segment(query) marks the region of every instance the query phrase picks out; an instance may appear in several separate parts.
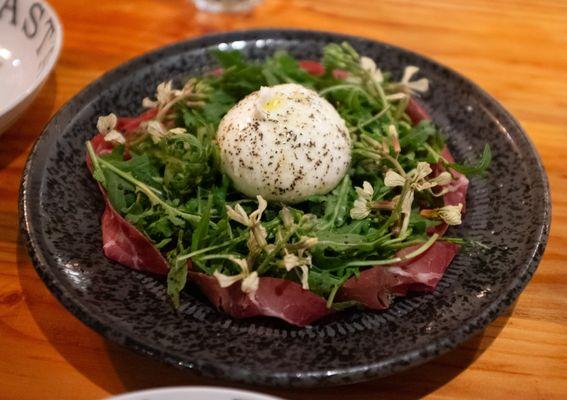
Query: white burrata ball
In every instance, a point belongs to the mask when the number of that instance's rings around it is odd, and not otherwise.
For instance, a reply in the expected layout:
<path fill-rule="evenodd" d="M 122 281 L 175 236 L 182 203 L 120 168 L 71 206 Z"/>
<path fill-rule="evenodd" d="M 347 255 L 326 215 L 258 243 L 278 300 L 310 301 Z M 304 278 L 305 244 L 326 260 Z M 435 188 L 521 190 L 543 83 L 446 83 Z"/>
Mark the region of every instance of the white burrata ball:
<path fill-rule="evenodd" d="M 223 171 L 231 178 L 237 190 L 250 197 L 260 195 L 269 201 L 280 201 L 288 203 L 297 203 L 314 194 L 324 194 L 335 188 L 346 173 L 351 159 L 351 139 L 345 123 L 333 106 L 314 91 L 297 84 L 283 84 L 270 87 L 264 87 L 241 100 L 221 120 L 217 134 Z"/>

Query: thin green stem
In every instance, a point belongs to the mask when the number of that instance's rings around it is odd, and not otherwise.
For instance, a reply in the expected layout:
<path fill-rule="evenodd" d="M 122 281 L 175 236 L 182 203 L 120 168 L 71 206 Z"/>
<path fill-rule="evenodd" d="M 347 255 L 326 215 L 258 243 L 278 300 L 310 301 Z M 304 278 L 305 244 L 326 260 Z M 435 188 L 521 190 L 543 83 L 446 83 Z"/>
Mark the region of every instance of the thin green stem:
<path fill-rule="evenodd" d="M 344 267 L 359 266 L 357 267 L 368 266 L 390 265 L 392 264 L 408 261 L 419 256 L 429 249 L 436 241 L 439 237 L 439 234 L 434 234 L 416 250 L 402 257 L 397 257 L 389 259 L 375 260 L 353 261 L 348 263 L 343 266 Z"/>
<path fill-rule="evenodd" d="M 391 163 L 397 171 L 402 177 L 406 177 L 406 172 L 396 158 L 393 157 L 389 154 L 384 152 L 383 157 Z"/>
<path fill-rule="evenodd" d="M 360 149 L 354 149 L 351 153 L 356 154 L 363 156 L 363 157 L 378 161 L 381 161 L 382 159 L 381 155 L 372 151 L 368 150 Z"/>
<path fill-rule="evenodd" d="M 367 146 L 372 148 L 372 150 L 365 148 L 366 153 L 356 152 L 359 154 L 364 155 L 370 158 L 377 159 L 385 159 L 391 163 L 392 165 L 403 178 L 407 175 L 405 171 L 397 159 L 393 157 L 387 152 L 382 149 L 382 144 L 373 138 L 367 135 L 362 135 L 361 139 Z M 356 147 L 364 149 L 364 144 L 355 144 L 355 148 Z M 372 155 L 373 152 L 376 155 Z"/>
<path fill-rule="evenodd" d="M 351 132 L 355 132 L 359 130 L 361 130 L 366 126 L 379 119 L 389 110 L 390 106 L 388 104 L 388 106 L 382 109 L 382 110 L 372 117 L 360 123 L 355 127 L 351 130 Z"/>
<path fill-rule="evenodd" d="M 331 86 L 326 88 L 319 92 L 319 96 L 324 96 L 329 93 L 340 90 L 349 89 L 357 91 L 364 95 L 370 102 L 371 103 L 375 104 L 375 99 L 365 90 L 361 87 L 353 84 L 338 84 L 340 85 Z"/>
<path fill-rule="evenodd" d="M 400 214 L 402 206 L 402 203 L 405 196 L 410 188 L 409 182 L 406 180 L 403 187 L 402 188 L 399 199 L 396 204 L 390 216 L 386 222 L 384 226 L 388 227 L 392 224 L 399 219 Z"/>
<path fill-rule="evenodd" d="M 238 237 L 221 244 L 211 246 L 194 251 L 176 258 L 177 261 L 182 261 L 187 260 L 191 258 L 208 252 L 213 250 L 217 250 L 231 245 L 236 244 L 246 239 L 246 236 L 243 235 Z"/>
<path fill-rule="evenodd" d="M 399 103 L 394 114 L 394 119 L 398 120 L 403 116 L 407 107 L 409 103 L 409 96 L 405 96 Z"/>
<path fill-rule="evenodd" d="M 210 254 L 212 255 L 203 256 L 196 259 L 196 261 L 202 261 L 219 259 L 223 259 L 230 260 L 234 258 L 241 258 L 241 254 Z"/>
<path fill-rule="evenodd" d="M 326 306 L 329 310 L 332 306 L 336 295 L 341 286 L 350 278 L 352 274 L 351 273 L 347 273 L 344 277 L 342 277 L 340 281 L 335 285 L 328 296 Z"/>
<path fill-rule="evenodd" d="M 437 163 L 440 159 L 441 160 L 446 164 L 447 164 L 450 162 L 439 153 L 432 148 L 428 143 L 425 143 L 423 144 L 426 149 L 434 158 Z"/>
<path fill-rule="evenodd" d="M 93 149 L 91 141 L 87 141 L 86 145 L 89 156 L 91 162 L 93 167 L 93 171 L 98 169 L 101 170 L 97 155 L 96 154 Z"/>

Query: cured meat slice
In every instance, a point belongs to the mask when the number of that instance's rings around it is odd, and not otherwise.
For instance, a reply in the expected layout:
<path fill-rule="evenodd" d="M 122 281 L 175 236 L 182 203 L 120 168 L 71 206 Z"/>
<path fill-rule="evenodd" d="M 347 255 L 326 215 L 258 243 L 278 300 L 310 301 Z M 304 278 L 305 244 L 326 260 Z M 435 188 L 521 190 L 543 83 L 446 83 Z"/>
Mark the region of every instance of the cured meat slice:
<path fill-rule="evenodd" d="M 331 312 L 326 306 L 326 301 L 308 290 L 304 290 L 298 283 L 288 280 L 269 277 L 259 278 L 259 285 L 257 290 L 253 293 L 248 294 L 241 291 L 239 282 L 223 289 L 214 277 L 201 273 L 189 271 L 189 278 L 198 285 L 209 300 L 219 309 L 235 318 L 244 318 L 256 316 L 264 316 L 275 317 L 297 326 L 305 326 L 310 324 Z"/>

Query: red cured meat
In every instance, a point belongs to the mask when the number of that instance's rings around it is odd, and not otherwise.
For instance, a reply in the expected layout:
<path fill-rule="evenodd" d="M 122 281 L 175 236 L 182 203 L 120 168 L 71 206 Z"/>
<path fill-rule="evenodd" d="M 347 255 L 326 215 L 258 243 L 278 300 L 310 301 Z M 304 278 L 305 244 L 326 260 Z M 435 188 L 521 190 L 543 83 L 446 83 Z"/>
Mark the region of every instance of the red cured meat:
<path fill-rule="evenodd" d="M 325 68 L 320 62 L 311 60 L 299 60 L 299 66 L 303 69 L 310 74 L 314 76 L 322 76 L 325 72 Z M 348 77 L 348 72 L 344 70 L 340 69 L 336 69 L 332 71 L 332 74 L 335 79 L 339 79 L 343 80 Z"/>
<path fill-rule="evenodd" d="M 138 128 L 141 123 L 151 119 L 157 114 L 158 110 L 157 108 L 152 108 L 139 115 L 135 117 L 122 117 L 118 118 L 116 129 L 123 133 L 127 136 Z"/>
<path fill-rule="evenodd" d="M 247 294 L 242 292 L 238 282 L 226 288 L 222 288 L 214 277 L 199 272 L 189 272 L 190 279 L 198 285 L 209 300 L 219 309 L 235 318 L 246 318 L 256 316 L 264 316 L 275 317 L 297 326 L 306 326 L 332 312 L 326 308 L 326 301 L 308 290 L 304 290 L 299 284 L 292 281 L 277 278 L 267 277 L 259 278 L 259 286 L 255 293 Z"/>
<path fill-rule="evenodd" d="M 102 230 L 103 251 L 106 257 L 137 270 L 149 272 L 160 275 L 166 275 L 169 270 L 169 265 L 161 253 L 150 241 L 147 237 L 126 220 L 115 210 L 106 198 L 106 206 L 101 220 Z"/>
<path fill-rule="evenodd" d="M 340 301 L 355 300 L 369 309 L 380 310 L 388 308 L 393 297 L 406 295 L 410 291 L 430 292 L 434 290 L 446 269 L 458 251 L 459 246 L 448 242 L 437 242 L 421 256 L 405 262 L 386 267 L 382 266 L 377 266 L 362 272 L 358 278 L 353 277 L 348 280 L 338 292 L 337 297 Z M 419 245 L 400 250 L 396 255 L 401 257 L 410 253 L 417 249 Z"/>
<path fill-rule="evenodd" d="M 325 72 L 325 68 L 320 62 L 311 60 L 302 60 L 298 62 L 298 63 L 300 67 L 311 75 L 316 76 L 320 76 L 324 74 Z"/>
<path fill-rule="evenodd" d="M 431 246 L 425 253 L 411 260 L 395 265 L 386 268 L 388 272 L 397 277 L 398 283 L 392 287 L 393 294 L 404 295 L 411 291 L 429 292 L 434 290 L 442 276 L 454 257 L 458 252 L 459 246 L 451 242 L 438 241 Z M 418 249 L 419 244 L 400 250 L 396 255 L 402 257 Z"/>
<path fill-rule="evenodd" d="M 239 285 L 235 284 L 225 288 L 220 286 L 216 278 L 203 273 L 188 271 L 189 280 L 197 284 L 203 293 L 216 308 L 226 313 L 235 318 L 246 318 L 260 315 L 259 309 L 241 289 Z"/>
<path fill-rule="evenodd" d="M 465 211 L 466 205 L 466 197 L 468 189 L 469 182 L 466 176 L 456 171 L 451 169 L 450 171 L 454 178 L 447 187 L 450 191 L 444 195 L 444 201 L 445 205 L 454 205 L 463 204 L 463 212 Z M 454 159 L 446 146 L 440 154 L 449 162 L 454 162 Z"/>
<path fill-rule="evenodd" d="M 425 120 L 431 120 L 431 117 L 425 109 L 421 105 L 416 99 L 410 98 L 406 110 L 406 112 L 414 125 L 417 125 L 420 121 Z"/>
<path fill-rule="evenodd" d="M 332 74 L 335 79 L 338 79 L 343 80 L 347 78 L 349 74 L 347 71 L 340 69 L 336 69 L 332 71 Z"/>
<path fill-rule="evenodd" d="M 107 141 L 104 139 L 104 135 L 100 134 L 98 134 L 91 139 L 91 143 L 95 154 L 100 155 L 111 153 L 114 147 L 112 143 Z M 90 168 L 89 160 L 87 160 L 89 166 L 89 170 Z M 88 159 L 88 155 L 87 158 Z"/>
<path fill-rule="evenodd" d="M 378 266 L 361 272 L 358 278 L 353 277 L 346 281 L 337 294 L 337 300 L 342 301 L 352 300 L 361 304 L 370 309 L 377 310 L 387 309 L 390 305 L 393 296 L 392 289 L 399 281 L 394 274 L 388 272 L 387 268 Z"/>

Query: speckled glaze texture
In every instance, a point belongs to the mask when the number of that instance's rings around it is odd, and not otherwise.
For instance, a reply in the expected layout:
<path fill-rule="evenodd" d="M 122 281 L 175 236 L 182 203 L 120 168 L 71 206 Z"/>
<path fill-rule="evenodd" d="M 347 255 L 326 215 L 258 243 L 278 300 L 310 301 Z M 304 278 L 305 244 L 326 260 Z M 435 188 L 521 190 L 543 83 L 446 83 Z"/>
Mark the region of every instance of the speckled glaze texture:
<path fill-rule="evenodd" d="M 549 227 L 550 207 L 547 179 L 537 154 L 519 124 L 496 101 L 471 82 L 447 68 L 414 53 L 371 40 L 322 32 L 282 30 L 259 30 L 212 35 L 166 47 L 136 59 L 104 75 L 68 102 L 47 125 L 30 155 L 22 178 L 20 205 L 21 228 L 36 269 L 54 295 L 78 318 L 106 337 L 146 355 L 210 376 L 263 385 L 323 386 L 343 384 L 384 376 L 425 362 L 453 348 L 483 328 L 516 299 L 532 275 L 544 251 Z M 422 102 L 446 134 L 450 149 L 458 161 L 472 160 L 480 154 L 485 143 L 490 142 L 495 159 L 486 178 L 472 178 L 464 223 L 449 233 L 479 241 L 490 247 L 488 251 L 460 252 L 433 293 L 398 300 L 385 312 L 350 311 L 301 330 L 270 319 L 233 320 L 217 311 L 192 288 L 184 292 L 181 309 L 175 311 L 167 301 L 164 281 L 129 269 L 103 257 L 99 219 L 103 209 L 103 201 L 85 166 L 85 141 L 93 135 L 98 114 L 134 115 L 141 111 L 141 99 L 152 93 L 157 82 L 198 74 L 213 67 L 212 49 L 237 49 L 254 58 L 262 58 L 278 49 L 286 49 L 299 58 L 319 59 L 323 44 L 348 40 L 360 53 L 375 58 L 378 65 L 399 77 L 405 65 L 417 65 L 432 84 Z"/>

